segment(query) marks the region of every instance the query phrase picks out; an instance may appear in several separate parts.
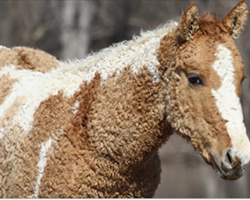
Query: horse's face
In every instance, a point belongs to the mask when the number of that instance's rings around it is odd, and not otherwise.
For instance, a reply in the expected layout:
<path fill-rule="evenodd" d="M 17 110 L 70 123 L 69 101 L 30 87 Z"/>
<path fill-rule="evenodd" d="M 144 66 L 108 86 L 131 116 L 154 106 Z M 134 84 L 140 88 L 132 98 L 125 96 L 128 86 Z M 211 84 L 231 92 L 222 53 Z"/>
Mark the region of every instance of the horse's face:
<path fill-rule="evenodd" d="M 188 8 L 183 17 L 176 30 L 178 45 L 174 45 L 178 53 L 174 57 L 175 68 L 171 75 L 173 76 L 176 82 L 174 89 L 177 101 L 175 106 L 179 109 L 178 117 L 183 117 L 183 120 L 173 120 L 173 127 L 184 137 L 191 141 L 195 149 L 202 155 L 206 162 L 212 165 L 219 173 L 222 178 L 227 179 L 234 180 L 242 176 L 250 160 L 250 145 L 245 126 L 243 122 L 243 116 L 240 102 L 241 84 L 245 76 L 244 71 L 244 65 L 240 55 L 236 47 L 232 36 L 233 30 L 227 30 L 226 21 L 220 22 L 210 15 L 206 15 L 200 18 L 197 22 L 191 24 L 198 27 L 192 33 L 188 32 L 184 39 L 177 35 L 186 31 L 182 23 L 189 16 L 185 16 L 189 11 L 194 15 L 193 5 Z M 238 6 L 247 6 L 242 0 Z M 244 25 L 245 21 L 237 21 L 234 25 L 240 23 Z M 230 14 L 236 10 L 237 6 Z M 243 13 L 238 7 L 241 13 Z"/>
<path fill-rule="evenodd" d="M 235 179 L 242 175 L 246 165 L 249 161 L 250 157 L 250 144 L 246 134 L 246 129 L 243 120 L 242 110 L 240 100 L 241 84 L 244 78 L 244 65 L 232 38 L 226 33 L 222 41 L 213 41 L 213 37 L 202 36 L 188 42 L 181 49 L 179 56 L 180 64 L 180 69 L 178 73 L 180 77 L 179 92 L 179 99 L 181 107 L 188 109 L 190 120 L 187 126 L 194 129 L 190 137 L 193 144 L 203 156 L 207 162 L 213 165 L 220 173 L 223 178 Z"/>

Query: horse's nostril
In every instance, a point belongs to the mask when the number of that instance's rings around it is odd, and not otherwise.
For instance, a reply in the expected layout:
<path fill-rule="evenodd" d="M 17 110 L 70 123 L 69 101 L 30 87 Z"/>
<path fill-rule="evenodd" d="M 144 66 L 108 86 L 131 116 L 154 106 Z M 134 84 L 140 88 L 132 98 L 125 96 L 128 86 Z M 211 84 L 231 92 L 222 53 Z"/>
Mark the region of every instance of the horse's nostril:
<path fill-rule="evenodd" d="M 225 157 L 227 157 L 225 159 L 225 163 L 226 163 L 231 167 L 229 168 L 233 167 L 233 163 L 234 164 L 231 150 L 228 150 Z"/>

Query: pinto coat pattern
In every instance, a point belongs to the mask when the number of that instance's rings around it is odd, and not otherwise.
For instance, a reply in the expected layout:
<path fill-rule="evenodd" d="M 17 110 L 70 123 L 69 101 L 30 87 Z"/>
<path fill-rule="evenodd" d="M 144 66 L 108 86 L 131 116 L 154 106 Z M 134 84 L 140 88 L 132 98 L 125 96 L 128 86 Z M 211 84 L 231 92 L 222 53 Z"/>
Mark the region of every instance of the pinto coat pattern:
<path fill-rule="evenodd" d="M 62 62 L 45 52 L 24 47 L 8 48 L 0 47 L 0 197 L 49 197 L 53 198 L 72 197 L 152 197 L 160 181 L 161 168 L 157 150 L 175 132 L 187 139 L 202 156 L 208 164 L 212 165 L 222 178 L 233 180 L 242 176 L 250 159 L 250 145 L 246 133 L 239 99 L 241 82 L 244 77 L 244 66 L 233 39 L 241 33 L 245 24 L 248 11 L 246 4 L 243 0 L 221 21 L 209 14 L 199 15 L 196 5 L 192 3 L 184 13 L 179 23 L 170 22 L 152 31 L 145 32 L 129 41 L 121 42 L 83 59 L 70 62 Z M 226 101 L 229 94 L 231 101 Z"/>

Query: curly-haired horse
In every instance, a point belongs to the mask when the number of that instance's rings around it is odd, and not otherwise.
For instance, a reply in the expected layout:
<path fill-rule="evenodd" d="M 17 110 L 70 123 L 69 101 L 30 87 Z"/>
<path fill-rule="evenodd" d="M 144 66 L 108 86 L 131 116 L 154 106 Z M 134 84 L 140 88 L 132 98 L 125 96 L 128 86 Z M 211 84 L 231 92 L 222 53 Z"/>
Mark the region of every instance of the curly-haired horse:
<path fill-rule="evenodd" d="M 250 145 L 243 119 L 242 108 L 240 102 L 241 84 L 245 76 L 243 62 L 234 41 L 242 31 L 247 19 L 248 9 L 246 3 L 242 0 L 223 20 L 218 20 L 214 15 L 208 14 L 199 15 L 196 5 L 192 3 L 185 11 L 179 23 L 170 22 L 152 31 L 145 32 L 129 41 L 121 42 L 83 59 L 70 62 L 62 62 L 42 51 L 24 47 L 10 48 L 0 47 L 0 197 L 48 197 L 52 198 L 71 197 L 152 197 L 159 183 L 161 172 L 158 149 L 173 133 L 177 133 L 192 143 L 194 148 L 219 174 L 223 179 L 234 180 L 243 175 L 250 159 Z"/>

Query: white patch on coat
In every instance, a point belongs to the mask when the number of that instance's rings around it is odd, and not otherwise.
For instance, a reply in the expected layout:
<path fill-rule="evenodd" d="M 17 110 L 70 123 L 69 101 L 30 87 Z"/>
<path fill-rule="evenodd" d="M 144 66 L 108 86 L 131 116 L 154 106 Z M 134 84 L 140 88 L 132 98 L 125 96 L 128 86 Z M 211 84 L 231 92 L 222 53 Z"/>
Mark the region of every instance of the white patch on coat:
<path fill-rule="evenodd" d="M 62 90 L 64 95 L 69 98 L 73 96 L 75 92 L 80 90 L 80 84 L 84 81 L 90 82 L 94 77 L 96 72 L 100 73 L 101 81 L 104 82 L 108 76 L 113 74 L 115 71 L 118 74 L 126 67 L 130 66 L 134 73 L 139 73 L 143 66 L 147 67 L 151 75 L 154 82 L 159 81 L 159 74 L 158 69 L 159 63 L 157 59 L 157 53 L 160 43 L 161 38 L 173 30 L 177 26 L 177 22 L 170 22 L 159 28 L 152 31 L 142 32 L 141 36 L 135 37 L 130 41 L 126 41 L 116 44 L 97 53 L 89 56 L 84 59 L 70 62 L 60 62 L 57 68 L 45 73 L 29 70 L 16 70 L 15 66 L 6 66 L 1 68 L 0 75 L 9 74 L 10 78 L 20 80 L 13 84 L 10 94 L 6 97 L 4 102 L 0 106 L 0 118 L 5 116 L 6 109 L 14 102 L 16 98 L 23 97 L 27 97 L 27 101 L 22 104 L 19 112 L 13 117 L 13 124 L 19 125 L 25 134 L 28 134 L 32 127 L 34 113 L 39 106 L 41 102 L 47 100 L 50 96 L 58 94 L 58 91 Z"/>
<path fill-rule="evenodd" d="M 216 104 L 221 114 L 223 119 L 228 121 L 226 124 L 227 131 L 231 139 L 234 155 L 238 156 L 241 160 L 242 164 L 243 165 L 248 163 L 250 159 L 250 145 L 249 140 L 246 133 L 246 129 L 243 120 L 243 115 L 240 100 L 236 93 L 236 89 L 234 83 L 234 72 L 235 70 L 233 64 L 233 59 L 231 51 L 225 47 L 219 44 L 218 49 L 218 53 L 216 53 L 217 59 L 214 63 L 213 67 L 217 72 L 221 80 L 221 87 L 217 90 L 212 90 L 212 93 L 216 101 Z"/>
<path fill-rule="evenodd" d="M 78 110 L 79 106 L 79 101 L 75 101 L 75 102 L 72 108 L 71 107 L 71 111 L 74 113 L 72 114 L 76 114 Z"/>
<path fill-rule="evenodd" d="M 41 182 L 42 177 L 44 173 L 44 168 L 45 168 L 47 164 L 47 160 L 46 155 L 47 152 L 51 146 L 51 138 L 46 142 L 42 143 L 39 155 L 40 160 L 39 161 L 37 164 L 38 169 L 39 167 L 39 172 L 36 187 L 35 185 L 34 197 L 37 198 L 38 198 L 39 191 L 39 187 Z"/>

